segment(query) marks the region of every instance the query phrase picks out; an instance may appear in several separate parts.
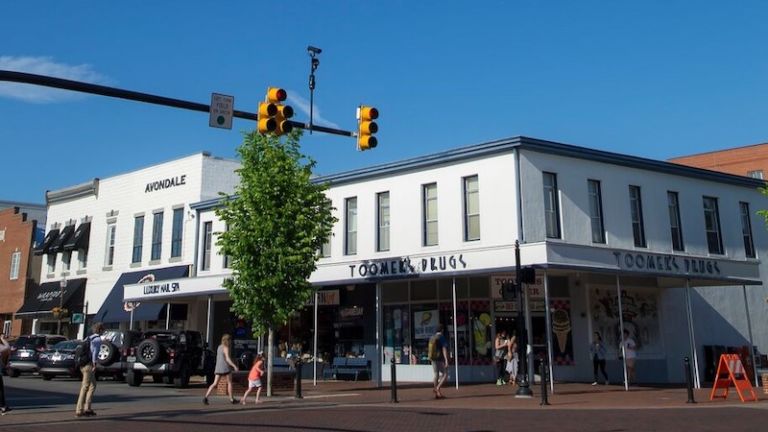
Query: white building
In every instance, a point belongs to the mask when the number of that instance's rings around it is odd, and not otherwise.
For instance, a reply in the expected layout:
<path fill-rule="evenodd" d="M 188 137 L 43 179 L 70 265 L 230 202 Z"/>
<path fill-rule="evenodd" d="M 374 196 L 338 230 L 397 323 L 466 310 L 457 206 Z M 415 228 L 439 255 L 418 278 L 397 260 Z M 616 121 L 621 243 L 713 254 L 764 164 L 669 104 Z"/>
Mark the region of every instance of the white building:
<path fill-rule="evenodd" d="M 47 192 L 47 237 L 39 252 L 45 255 L 42 271 L 40 292 L 34 297 L 58 303 L 59 291 L 63 292 L 63 303 L 69 304 L 70 313 L 85 312 L 91 320 L 104 321 L 107 326 L 128 328 L 132 319 L 136 322 L 135 328 L 165 327 L 172 319 L 176 326 L 199 326 L 197 311 L 194 305 L 178 307 L 152 303 L 136 305 L 132 314 L 123 303 L 123 284 L 190 276 L 193 269 L 197 222 L 189 204 L 217 197 L 221 192 L 231 194 L 238 179 L 235 170 L 241 165 L 237 162 L 214 157 L 205 152 L 194 155 L 104 179 L 97 179 L 65 189 Z M 51 332 L 56 321 L 52 320 L 37 320 L 35 332 Z M 61 280 L 68 280 L 62 290 Z M 71 328 L 70 337 L 78 333 Z M 38 306 L 50 308 L 51 304 Z"/>
<path fill-rule="evenodd" d="M 618 360 L 617 342 L 622 328 L 628 329 L 639 344 L 637 374 L 639 382 L 681 382 L 683 356 L 691 356 L 703 376 L 719 346 L 753 345 L 768 352 L 768 333 L 763 326 L 748 327 L 768 319 L 762 278 L 765 273 L 766 231 L 754 211 L 768 207 L 765 198 L 756 190 L 761 181 L 657 161 L 528 138 L 514 138 L 467 147 L 418 158 L 319 178 L 317 182 L 328 182 L 338 223 L 311 280 L 318 288 L 317 317 L 310 306 L 278 333 L 282 349 L 297 349 L 325 357 L 360 356 L 372 361 L 373 379 L 389 380 L 389 360 L 396 359 L 399 380 L 430 381 L 432 372 L 425 355 L 428 339 L 439 321 L 447 326 L 459 381 L 494 381 L 491 343 L 497 330 L 514 330 L 518 304 L 502 298 L 501 283 L 515 276 L 515 241 L 520 243 L 521 265 L 536 268 L 536 283 L 527 286 L 526 322 L 535 358 L 549 358 L 556 380 L 592 380 L 592 363 L 588 349 L 593 332 L 600 332 L 608 346 L 608 371 L 612 381 L 623 381 L 623 363 Z M 229 302 L 220 282 L 230 273 L 215 245 L 215 233 L 226 229 L 214 213 L 219 199 L 212 198 L 192 204 L 200 232 L 196 246 L 196 278 L 169 280 L 176 288 L 168 293 L 145 284 L 126 285 L 124 301 L 208 304 L 209 318 L 196 324 L 212 338 L 228 330 L 247 338 L 247 325 L 228 313 Z"/>

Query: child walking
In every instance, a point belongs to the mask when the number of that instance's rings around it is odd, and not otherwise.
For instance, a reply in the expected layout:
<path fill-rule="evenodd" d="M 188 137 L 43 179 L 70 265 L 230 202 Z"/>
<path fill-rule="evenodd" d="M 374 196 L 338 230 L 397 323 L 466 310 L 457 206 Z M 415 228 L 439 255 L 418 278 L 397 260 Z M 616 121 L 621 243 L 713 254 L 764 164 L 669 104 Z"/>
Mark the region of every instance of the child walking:
<path fill-rule="evenodd" d="M 259 352 L 254 360 L 254 362 L 248 376 L 248 387 L 241 399 L 241 404 L 245 405 L 247 397 L 254 388 L 257 388 L 255 402 L 256 404 L 260 403 L 259 397 L 262 387 L 261 377 L 264 373 L 263 364 L 263 353 Z"/>

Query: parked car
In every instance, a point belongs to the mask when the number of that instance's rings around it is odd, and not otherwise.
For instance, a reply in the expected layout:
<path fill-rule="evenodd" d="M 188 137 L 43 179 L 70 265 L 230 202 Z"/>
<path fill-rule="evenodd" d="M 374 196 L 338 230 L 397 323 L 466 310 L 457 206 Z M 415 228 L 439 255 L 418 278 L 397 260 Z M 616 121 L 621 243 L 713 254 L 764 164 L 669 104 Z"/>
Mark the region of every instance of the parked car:
<path fill-rule="evenodd" d="M 96 372 L 97 376 L 111 375 L 116 380 L 121 381 L 125 379 L 125 374 L 128 369 L 127 357 L 129 356 L 131 348 L 135 348 L 143 339 L 143 335 L 140 331 L 122 330 L 108 330 L 101 337 L 102 341 L 97 356 L 97 367 Z"/>
<path fill-rule="evenodd" d="M 205 376 L 208 383 L 212 383 L 214 378 L 215 355 L 204 347 L 201 332 L 184 330 L 155 330 L 144 332 L 144 338 L 135 348 L 131 348 L 127 357 L 128 366 L 126 374 L 126 380 L 130 386 L 140 386 L 145 375 L 152 375 L 155 382 L 163 382 L 181 388 L 188 386 L 190 377 L 194 375 Z"/>
<path fill-rule="evenodd" d="M 22 373 L 33 373 L 38 371 L 38 365 L 39 355 L 56 344 L 67 339 L 59 335 L 25 335 L 18 338 L 11 348 L 8 365 L 8 374 L 12 377 L 17 377 Z"/>
<path fill-rule="evenodd" d="M 75 350 L 82 341 L 76 340 L 68 340 L 57 343 L 49 349 L 39 354 L 38 367 L 38 371 L 44 380 L 50 380 L 56 376 L 65 375 L 74 378 L 82 376 L 76 364 L 75 359 Z"/>

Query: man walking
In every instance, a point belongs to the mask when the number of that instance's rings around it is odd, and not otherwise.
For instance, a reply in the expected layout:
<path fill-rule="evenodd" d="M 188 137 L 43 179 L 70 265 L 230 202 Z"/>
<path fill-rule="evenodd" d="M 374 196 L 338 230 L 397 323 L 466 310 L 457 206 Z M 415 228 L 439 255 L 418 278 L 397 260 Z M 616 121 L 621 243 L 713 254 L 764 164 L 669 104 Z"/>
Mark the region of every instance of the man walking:
<path fill-rule="evenodd" d="M 441 399 L 445 397 L 440 390 L 442 386 L 447 379 L 447 368 L 449 363 L 448 348 L 448 343 L 443 333 L 444 328 L 442 324 L 438 324 L 436 333 L 431 338 L 428 345 L 428 356 L 432 365 L 434 374 L 433 385 L 433 390 L 436 399 Z"/>
<path fill-rule="evenodd" d="M 0 333 L 0 415 L 5 415 L 10 409 L 7 405 L 5 397 L 4 389 L 4 385 L 2 376 L 5 364 L 4 366 L 2 359 L 4 353 L 10 350 L 10 346 L 6 339 L 4 334 Z"/>
<path fill-rule="evenodd" d="M 101 335 L 104 330 L 102 323 L 95 323 L 92 327 L 93 333 L 82 344 L 80 350 L 80 358 L 77 359 L 82 375 L 82 382 L 75 413 L 76 417 L 91 416 L 97 415 L 92 409 L 92 400 L 96 385 L 95 372 L 97 357 L 101 343 Z"/>

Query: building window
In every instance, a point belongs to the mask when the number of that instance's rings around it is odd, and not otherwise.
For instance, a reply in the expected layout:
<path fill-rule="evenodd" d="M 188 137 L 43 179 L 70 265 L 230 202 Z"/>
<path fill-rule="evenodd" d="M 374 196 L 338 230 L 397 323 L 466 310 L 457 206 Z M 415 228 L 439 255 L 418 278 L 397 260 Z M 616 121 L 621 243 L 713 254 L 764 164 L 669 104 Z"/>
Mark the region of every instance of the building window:
<path fill-rule="evenodd" d="M 390 193 L 388 192 L 377 193 L 377 251 L 390 251 Z"/>
<path fill-rule="evenodd" d="M 432 184 L 423 185 L 422 189 L 423 209 L 423 246 L 434 246 L 438 244 L 438 213 L 437 190 L 437 183 L 430 183 Z"/>
<path fill-rule="evenodd" d="M 546 236 L 548 238 L 561 238 L 559 215 L 558 191 L 556 174 L 545 172 L 543 174 L 544 204 L 545 214 Z"/>
<path fill-rule="evenodd" d="M 480 223 L 479 200 L 479 186 L 478 175 L 463 178 L 464 200 L 464 240 L 469 241 L 480 240 Z"/>
<path fill-rule="evenodd" d="M 764 178 L 763 171 L 761 170 L 755 170 L 753 171 L 748 171 L 747 174 L 748 177 L 759 179 L 763 179 Z"/>
<path fill-rule="evenodd" d="M 78 253 L 79 269 L 82 270 L 87 269 L 88 252 L 85 250 L 79 250 Z"/>
<path fill-rule="evenodd" d="M 717 199 L 712 197 L 703 197 L 703 202 L 705 221 L 705 228 L 709 253 L 716 254 L 723 254 L 723 247 L 720 229 L 719 215 Z"/>
<path fill-rule="evenodd" d="M 749 258 L 755 258 L 756 256 L 752 235 L 750 217 L 749 204 L 745 202 L 739 202 L 742 228 L 745 251 L 745 256 Z"/>
<path fill-rule="evenodd" d="M 668 208 L 672 242 L 673 251 L 684 251 L 684 245 L 682 232 L 680 211 L 679 206 L 678 193 L 676 192 L 668 191 Z"/>
<path fill-rule="evenodd" d="M 224 255 L 223 258 L 223 268 L 226 269 L 230 268 L 231 258 L 229 255 Z M 229 230 L 229 226 L 228 222 L 225 226 L 225 231 L 228 232 Z"/>
<path fill-rule="evenodd" d="M 114 262 L 115 243 L 116 231 L 116 223 L 109 223 L 107 226 L 106 251 L 105 258 L 105 266 L 112 266 Z"/>
<path fill-rule="evenodd" d="M 346 216 L 345 221 L 345 255 L 353 255 L 357 253 L 357 197 L 345 199 L 345 212 Z"/>
<path fill-rule="evenodd" d="M 56 254 L 48 254 L 47 257 L 47 269 L 49 274 L 53 274 L 55 272 L 56 260 Z"/>
<path fill-rule="evenodd" d="M 133 238 L 132 263 L 137 263 L 141 262 L 142 258 L 143 243 L 144 223 L 144 215 L 140 216 L 136 216 L 135 218 Z"/>
<path fill-rule="evenodd" d="M 66 272 L 70 271 L 71 265 L 71 251 L 65 251 L 63 252 L 62 253 L 62 271 Z"/>
<path fill-rule="evenodd" d="M 163 216 L 163 212 L 158 212 L 153 214 L 153 230 L 152 237 L 151 256 L 151 260 L 155 261 L 161 259 L 162 247 Z"/>
<path fill-rule="evenodd" d="M 600 181 L 594 180 L 588 180 L 589 207 L 591 224 L 592 238 L 592 243 L 606 243 L 605 235 L 602 206 L 601 185 Z"/>
<path fill-rule="evenodd" d="M 183 216 L 184 208 L 177 208 L 173 210 L 173 217 L 171 249 L 171 258 L 180 257 L 182 252 L 183 221 Z"/>
<path fill-rule="evenodd" d="M 639 186 L 630 185 L 629 190 L 631 213 L 632 226 L 634 241 L 634 245 L 637 247 L 646 247 L 646 240 L 644 230 L 644 226 L 641 196 L 641 191 Z"/>
<path fill-rule="evenodd" d="M 10 275 L 10 280 L 16 280 L 19 278 L 19 274 L 21 257 L 21 251 L 16 251 L 11 254 Z"/>
<path fill-rule="evenodd" d="M 203 249 L 202 264 L 201 271 L 210 270 L 211 259 L 212 241 L 212 221 L 204 222 L 203 235 Z"/>

